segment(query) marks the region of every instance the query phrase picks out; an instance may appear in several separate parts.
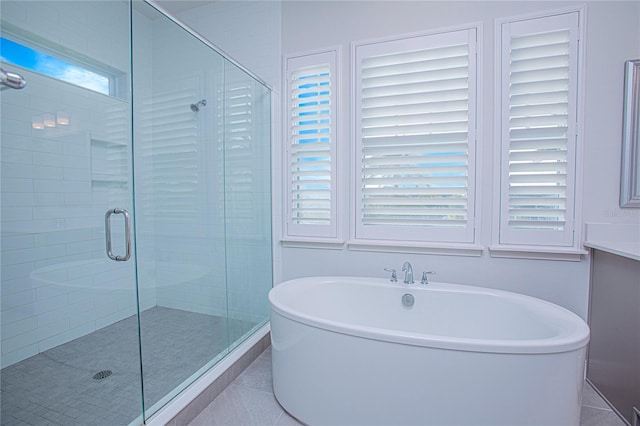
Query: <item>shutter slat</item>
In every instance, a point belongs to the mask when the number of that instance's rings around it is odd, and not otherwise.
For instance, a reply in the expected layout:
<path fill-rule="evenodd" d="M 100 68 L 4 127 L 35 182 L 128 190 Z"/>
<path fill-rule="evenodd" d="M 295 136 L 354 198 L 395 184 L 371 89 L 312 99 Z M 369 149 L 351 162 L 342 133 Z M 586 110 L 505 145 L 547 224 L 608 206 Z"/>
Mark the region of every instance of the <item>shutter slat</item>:
<path fill-rule="evenodd" d="M 393 197 L 376 197 L 374 198 L 368 198 L 363 201 L 363 204 L 367 206 L 373 206 L 377 205 L 394 207 L 409 206 L 418 206 L 422 209 L 426 210 L 450 206 L 460 208 L 466 208 L 467 203 L 465 199 L 435 198 L 428 198 L 428 205 L 425 205 L 425 198 Z"/>
<path fill-rule="evenodd" d="M 365 178 L 369 178 L 381 175 L 389 176 L 393 176 L 401 178 L 405 178 L 410 175 L 417 175 L 426 177 L 430 177 L 440 175 L 459 175 L 466 176 L 467 167 L 466 163 L 457 166 L 445 165 L 416 166 L 412 167 L 406 165 L 401 167 L 401 171 L 396 167 L 365 167 L 362 173 Z"/>
<path fill-rule="evenodd" d="M 414 114 L 418 112 L 423 113 L 432 113 L 436 112 L 440 113 L 451 112 L 466 111 L 468 107 L 468 103 L 467 99 L 462 99 L 460 100 L 456 100 L 439 102 L 412 104 L 394 105 L 375 107 L 369 107 L 362 110 L 362 118 L 383 117 L 397 115 L 401 115 Z"/>
<path fill-rule="evenodd" d="M 423 92 L 401 95 L 403 94 L 372 97 L 362 99 L 362 109 L 365 111 L 370 108 L 375 108 L 399 105 L 425 105 L 434 104 L 436 109 L 440 103 L 449 103 L 453 101 L 464 101 L 468 99 L 468 89 L 463 89 L 451 90 L 449 91 L 445 90 L 428 93 Z"/>
<path fill-rule="evenodd" d="M 366 187 L 361 190 L 365 197 L 386 196 L 417 196 L 422 197 L 425 199 L 447 197 L 452 199 L 461 198 L 466 199 L 467 193 L 466 187 L 428 187 L 410 188 L 388 187 Z"/>
<path fill-rule="evenodd" d="M 563 209 L 566 204 L 566 199 L 550 198 L 524 197 L 513 200 L 511 205 L 512 209 L 519 208 L 540 208 L 547 207 L 551 206 L 555 208 L 559 207 L 559 208 Z"/>
<path fill-rule="evenodd" d="M 528 175 L 524 175 L 510 174 L 509 179 L 511 185 L 529 186 L 535 186 L 540 187 L 540 184 L 548 184 L 551 186 L 561 187 L 566 186 L 566 174 L 552 174 L 546 175 L 540 174 Z"/>
<path fill-rule="evenodd" d="M 559 173 L 566 174 L 566 162 L 541 163 L 537 162 L 533 162 L 531 163 L 521 163 L 511 164 L 509 167 L 509 173 L 526 173 L 531 174 L 538 173 Z"/>
<path fill-rule="evenodd" d="M 390 226 L 398 226 L 428 228 L 428 227 L 437 228 L 465 228 L 467 225 L 467 219 L 462 216 L 452 216 L 448 215 L 444 221 L 442 216 L 438 216 L 434 218 L 430 217 L 417 217 L 419 218 L 402 216 L 397 218 L 378 218 L 366 216 L 362 221 L 366 220 L 367 225 Z"/>
<path fill-rule="evenodd" d="M 401 124 L 376 127 L 364 127 L 363 125 L 362 132 L 363 138 L 374 137 L 397 136 L 440 133 L 455 132 L 462 132 L 466 130 L 467 121 L 463 121 L 459 122 L 441 122 L 429 123 L 411 124 L 403 125 Z"/>
<path fill-rule="evenodd" d="M 461 111 L 433 112 L 405 114 L 400 114 L 393 116 L 380 116 L 368 118 L 363 117 L 362 123 L 364 128 L 372 126 L 380 127 L 408 125 L 416 123 L 420 123 L 424 124 L 431 123 L 449 122 L 466 123 L 469 111 L 463 110 Z M 466 126 L 460 125 L 460 129 L 466 129 Z"/>
<path fill-rule="evenodd" d="M 429 70 L 411 69 L 405 68 L 400 72 L 403 67 L 400 65 L 395 67 L 399 74 L 373 75 L 363 76 L 362 85 L 364 95 L 372 93 L 372 89 L 379 88 L 385 88 L 392 92 L 405 92 L 408 86 L 431 88 L 425 91 L 436 91 L 439 82 L 448 87 L 466 87 L 468 83 L 467 78 L 468 61 L 457 61 L 452 68 Z M 385 71 L 383 70 L 376 70 L 379 72 Z"/>
<path fill-rule="evenodd" d="M 466 164 L 468 157 L 464 154 L 453 154 L 444 156 L 440 155 L 436 156 L 415 155 L 393 156 L 367 157 L 363 159 L 363 168 L 373 168 L 377 166 L 390 168 L 403 167 L 415 164 L 420 164 L 425 166 L 432 165 L 455 164 L 464 163 Z"/>
<path fill-rule="evenodd" d="M 393 177 L 373 177 L 363 176 L 362 181 L 364 186 L 373 185 L 379 186 L 383 185 L 425 186 L 438 184 L 443 185 L 448 185 L 465 186 L 467 182 L 467 176 L 452 176 L 444 177 L 426 176 L 411 177 L 406 177 L 404 176 L 395 178 Z"/>
<path fill-rule="evenodd" d="M 512 150 L 509 156 L 510 165 L 515 162 L 540 162 L 545 161 L 549 162 L 566 163 L 566 147 L 565 149 L 551 150 L 530 150 L 520 151 Z"/>

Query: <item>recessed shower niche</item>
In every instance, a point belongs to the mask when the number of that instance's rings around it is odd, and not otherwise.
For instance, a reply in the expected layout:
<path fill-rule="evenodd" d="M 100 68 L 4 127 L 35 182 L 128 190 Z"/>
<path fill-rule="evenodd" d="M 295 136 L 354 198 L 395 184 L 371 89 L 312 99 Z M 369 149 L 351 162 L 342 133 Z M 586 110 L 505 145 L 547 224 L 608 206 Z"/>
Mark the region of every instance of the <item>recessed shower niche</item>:
<path fill-rule="evenodd" d="M 91 185 L 93 190 L 98 190 L 108 188 L 126 189 L 128 183 L 127 172 L 129 167 L 128 160 L 129 162 L 128 144 L 124 143 L 113 142 L 92 138 L 90 139 L 91 179 Z"/>

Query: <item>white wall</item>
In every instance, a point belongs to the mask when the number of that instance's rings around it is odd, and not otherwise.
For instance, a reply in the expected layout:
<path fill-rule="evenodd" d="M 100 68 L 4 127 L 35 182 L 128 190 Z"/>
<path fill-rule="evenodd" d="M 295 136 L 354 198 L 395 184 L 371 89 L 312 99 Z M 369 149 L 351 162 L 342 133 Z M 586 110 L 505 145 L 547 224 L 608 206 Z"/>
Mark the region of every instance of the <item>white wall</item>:
<path fill-rule="evenodd" d="M 640 209 L 620 209 L 619 202 L 620 172 L 624 74 L 623 65 L 625 60 L 640 58 L 640 2 L 635 1 L 621 2 L 600 1 L 588 3 L 589 18 L 587 38 L 586 105 L 584 165 L 583 217 L 585 223 L 640 224 Z M 640 235 L 636 235 L 636 239 L 640 241 Z"/>
<path fill-rule="evenodd" d="M 482 86 L 481 117 L 482 133 L 479 145 L 480 226 L 478 243 L 486 248 L 481 257 L 472 257 L 356 251 L 282 247 L 282 279 L 318 275 L 343 275 L 386 276 L 383 267 L 400 268 L 403 261 L 412 261 L 417 276 L 423 270 L 435 270 L 438 281 L 479 285 L 528 294 L 560 304 L 586 318 L 588 306 L 589 261 L 586 255 L 579 262 L 540 260 L 493 258 L 486 249 L 491 243 L 494 210 L 494 175 L 499 169 L 493 154 L 497 142 L 493 134 L 494 82 L 494 19 L 572 6 L 579 7 L 583 2 L 512 2 L 360 1 L 333 2 L 329 1 L 284 1 L 282 5 L 282 54 L 286 55 L 317 49 L 340 46 L 342 50 L 340 77 L 339 178 L 338 187 L 344 189 L 349 186 L 350 142 L 350 42 L 430 30 L 478 22 L 482 23 L 482 54 L 480 67 Z M 609 222 L 638 221 L 638 211 L 620 210 L 618 206 L 621 137 L 622 77 L 624 60 L 640 56 L 640 30 L 637 24 L 640 17 L 640 2 L 587 2 L 585 92 L 584 182 L 581 195 L 583 221 L 604 221 Z M 339 199 L 341 224 L 345 240 L 349 234 L 348 190 Z"/>

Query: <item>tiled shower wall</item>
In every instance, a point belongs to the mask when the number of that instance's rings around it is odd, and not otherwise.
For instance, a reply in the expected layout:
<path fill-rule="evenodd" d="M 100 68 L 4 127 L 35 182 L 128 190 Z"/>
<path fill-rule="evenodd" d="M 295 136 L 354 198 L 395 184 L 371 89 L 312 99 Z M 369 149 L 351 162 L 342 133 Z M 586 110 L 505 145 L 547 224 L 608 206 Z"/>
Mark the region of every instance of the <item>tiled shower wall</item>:
<path fill-rule="evenodd" d="M 28 82 L 25 90 L 5 90 L 2 95 L 2 243 L 2 367 L 108 325 L 135 313 L 135 277 L 132 263 L 115 263 L 106 258 L 104 244 L 104 214 L 109 207 L 131 208 L 131 190 L 129 101 L 106 96 L 3 63 L 3 68 L 20 72 Z M 48 48 L 66 48 L 125 73 L 129 71 L 129 7 L 123 2 L 34 2 L 2 1 L 3 28 L 11 28 L 26 39 L 45 38 Z M 46 115 L 68 117 L 68 124 L 56 123 L 55 127 L 33 128 L 31 124 Z M 122 224 L 114 218 L 114 242 L 122 242 Z M 152 288 L 142 289 L 149 306 L 155 305 Z M 32 34 L 20 33 L 26 27 Z"/>

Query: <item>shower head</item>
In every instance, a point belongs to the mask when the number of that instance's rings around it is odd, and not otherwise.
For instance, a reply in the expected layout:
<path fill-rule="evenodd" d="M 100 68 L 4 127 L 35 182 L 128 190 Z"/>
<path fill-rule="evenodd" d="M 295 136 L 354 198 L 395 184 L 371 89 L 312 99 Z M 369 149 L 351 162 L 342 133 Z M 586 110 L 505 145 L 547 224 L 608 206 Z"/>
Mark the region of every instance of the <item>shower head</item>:
<path fill-rule="evenodd" d="M 206 99 L 203 99 L 194 104 L 191 104 L 190 107 L 193 112 L 199 112 L 201 106 L 202 107 L 203 107 L 207 105 L 207 103 Z"/>

